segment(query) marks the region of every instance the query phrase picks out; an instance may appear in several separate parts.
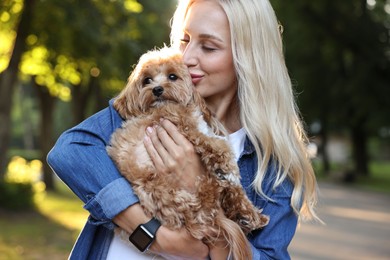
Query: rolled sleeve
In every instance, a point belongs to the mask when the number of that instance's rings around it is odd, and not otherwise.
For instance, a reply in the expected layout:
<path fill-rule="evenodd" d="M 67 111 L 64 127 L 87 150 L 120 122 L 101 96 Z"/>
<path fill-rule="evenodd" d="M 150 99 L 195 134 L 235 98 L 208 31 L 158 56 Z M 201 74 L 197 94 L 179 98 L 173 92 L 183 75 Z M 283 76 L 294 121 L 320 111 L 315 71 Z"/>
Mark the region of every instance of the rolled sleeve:
<path fill-rule="evenodd" d="M 87 195 L 88 200 L 84 207 L 87 211 L 91 212 L 91 218 L 88 220 L 93 224 L 105 224 L 112 219 L 119 213 L 131 205 L 138 202 L 137 196 L 133 193 L 130 185 L 128 181 L 124 178 L 120 178 L 115 180 L 107 185 L 94 196 L 91 197 Z"/>

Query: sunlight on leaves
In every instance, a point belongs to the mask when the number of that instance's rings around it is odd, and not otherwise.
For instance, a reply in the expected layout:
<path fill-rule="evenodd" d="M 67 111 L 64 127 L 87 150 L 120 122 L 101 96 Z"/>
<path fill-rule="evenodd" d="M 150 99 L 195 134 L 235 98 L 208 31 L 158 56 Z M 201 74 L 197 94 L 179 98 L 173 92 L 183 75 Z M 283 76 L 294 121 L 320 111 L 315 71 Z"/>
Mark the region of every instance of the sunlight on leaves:
<path fill-rule="evenodd" d="M 81 80 L 81 75 L 78 69 L 77 63 L 64 55 L 60 55 L 56 58 L 54 67 L 49 61 L 51 54 L 44 46 L 35 46 L 29 51 L 25 53 L 22 58 L 22 62 L 20 68 L 23 74 L 27 75 L 34 76 L 37 84 L 47 87 L 51 95 L 59 98 L 64 101 L 70 101 L 71 97 L 71 91 L 67 83 L 74 85 L 80 84 Z M 29 41 L 33 42 L 35 41 L 32 35 Z"/>
<path fill-rule="evenodd" d="M 10 20 L 11 16 L 9 12 L 5 11 L 1 13 L 0 17 L 0 21 L 4 23 L 8 22 Z"/>
<path fill-rule="evenodd" d="M 0 72 L 1 72 L 7 68 L 9 61 L 13 43 L 16 36 L 15 32 L 13 31 L 0 31 L 0 40 L 1 38 L 0 45 Z"/>
<path fill-rule="evenodd" d="M 143 10 L 143 6 L 135 0 L 125 0 L 124 2 L 124 6 L 127 11 L 134 13 L 141 13 Z"/>
<path fill-rule="evenodd" d="M 59 78 L 65 81 L 69 81 L 71 84 L 76 85 L 80 84 L 81 80 L 81 76 L 79 72 L 77 71 L 78 65 L 73 61 L 72 61 L 65 56 L 64 55 L 60 55 L 57 59 L 57 65 L 56 65 L 54 70 L 57 76 L 58 74 Z"/>
<path fill-rule="evenodd" d="M 14 4 L 11 9 L 11 11 L 13 14 L 17 14 L 20 13 L 23 7 L 23 1 L 21 0 L 15 0 L 14 3 Z"/>
<path fill-rule="evenodd" d="M 5 176 L 5 180 L 9 182 L 24 183 L 30 183 L 39 181 L 41 173 L 42 162 L 38 160 L 33 160 L 29 162 L 23 158 L 19 156 L 14 156 L 11 160 L 8 166 L 8 170 Z"/>
<path fill-rule="evenodd" d="M 122 80 L 113 78 L 112 79 L 104 81 L 104 84 L 109 87 L 109 88 L 111 91 L 119 93 L 124 87 L 126 83 Z"/>

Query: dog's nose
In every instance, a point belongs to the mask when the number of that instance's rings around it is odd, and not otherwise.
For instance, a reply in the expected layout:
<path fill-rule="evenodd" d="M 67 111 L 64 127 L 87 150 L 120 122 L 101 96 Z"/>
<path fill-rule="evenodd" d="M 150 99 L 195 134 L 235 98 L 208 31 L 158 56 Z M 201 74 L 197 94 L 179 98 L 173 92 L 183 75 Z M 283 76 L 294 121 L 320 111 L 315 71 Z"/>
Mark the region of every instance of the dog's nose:
<path fill-rule="evenodd" d="M 160 86 L 156 86 L 158 87 L 154 87 L 152 91 L 155 96 L 157 97 L 161 96 L 164 91 L 164 88 Z"/>

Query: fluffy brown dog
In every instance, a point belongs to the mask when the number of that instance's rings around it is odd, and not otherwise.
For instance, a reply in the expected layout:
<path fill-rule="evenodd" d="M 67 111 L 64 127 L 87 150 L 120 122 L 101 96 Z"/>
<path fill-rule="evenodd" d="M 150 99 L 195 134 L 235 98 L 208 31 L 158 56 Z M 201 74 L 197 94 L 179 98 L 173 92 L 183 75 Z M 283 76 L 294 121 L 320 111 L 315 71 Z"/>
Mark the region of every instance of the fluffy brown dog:
<path fill-rule="evenodd" d="M 160 220 L 163 225 L 171 229 L 178 229 L 184 226 L 196 239 L 202 239 L 206 244 L 211 244 L 222 238 L 226 239 L 230 247 L 233 258 L 237 260 L 251 259 L 251 251 L 245 235 L 251 231 L 265 226 L 268 222 L 268 217 L 262 215 L 260 210 L 253 206 L 244 192 L 240 184 L 238 167 L 235 162 L 233 154 L 225 138 L 220 136 L 222 127 L 207 108 L 205 102 L 194 89 L 187 67 L 183 64 L 181 54 L 166 47 L 160 50 L 151 51 L 143 55 L 128 80 L 127 85 L 114 102 L 114 106 L 125 120 L 123 126 L 114 133 L 111 140 L 111 144 L 107 149 L 120 171 L 130 182 L 146 214 L 155 217 Z M 173 174 L 157 174 L 153 164 L 144 146 L 143 141 L 146 127 L 159 124 L 161 118 L 167 119 L 174 123 L 178 129 L 193 145 L 206 169 L 206 173 L 197 180 L 197 191 L 192 193 L 182 188 Z M 219 214 L 221 208 L 226 215 Z"/>

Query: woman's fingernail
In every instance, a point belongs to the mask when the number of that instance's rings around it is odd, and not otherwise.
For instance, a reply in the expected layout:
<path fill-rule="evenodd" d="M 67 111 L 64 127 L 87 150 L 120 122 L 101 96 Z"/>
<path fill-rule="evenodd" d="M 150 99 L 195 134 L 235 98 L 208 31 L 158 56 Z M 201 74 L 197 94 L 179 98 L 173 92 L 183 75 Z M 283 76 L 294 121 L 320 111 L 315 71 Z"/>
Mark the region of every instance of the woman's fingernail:
<path fill-rule="evenodd" d="M 151 134 L 153 132 L 153 128 L 151 127 L 147 127 L 146 129 L 149 134 Z"/>

